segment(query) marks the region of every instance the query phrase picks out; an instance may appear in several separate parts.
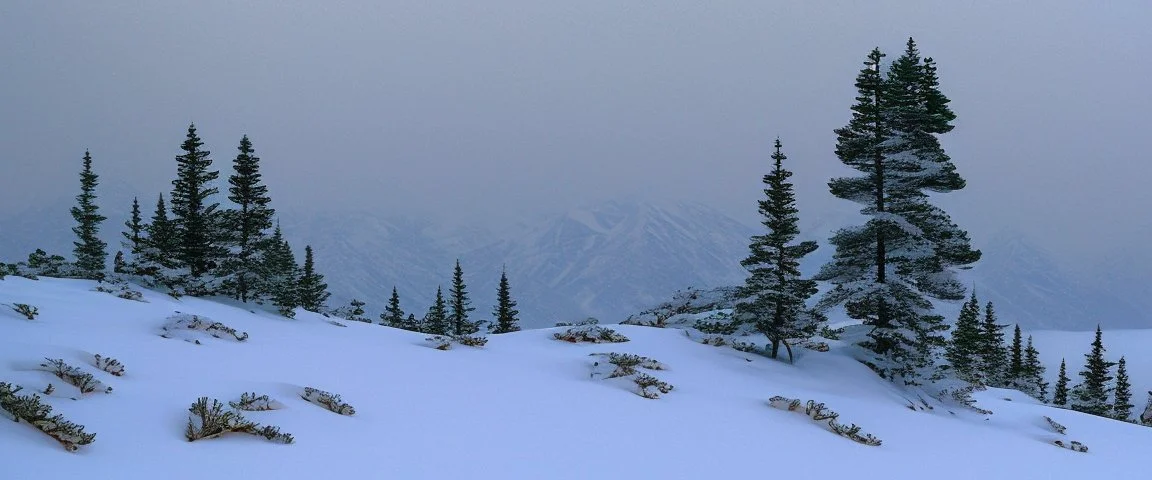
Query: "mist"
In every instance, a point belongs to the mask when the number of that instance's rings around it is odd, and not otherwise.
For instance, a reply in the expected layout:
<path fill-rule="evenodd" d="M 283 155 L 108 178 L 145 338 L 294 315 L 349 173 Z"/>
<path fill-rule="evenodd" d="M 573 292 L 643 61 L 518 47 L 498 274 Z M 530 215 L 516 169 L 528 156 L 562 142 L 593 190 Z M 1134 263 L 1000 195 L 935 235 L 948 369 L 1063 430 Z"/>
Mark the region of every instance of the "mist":
<path fill-rule="evenodd" d="M 877 45 L 894 59 L 910 35 L 939 64 L 941 82 L 959 119 L 943 142 L 970 187 L 938 199 L 980 247 L 997 232 L 1013 229 L 1074 263 L 1091 263 L 1110 251 L 1142 252 L 1152 228 L 1147 139 L 1152 49 L 1152 4 L 1143 1 L 1085 2 L 642 2 L 428 1 L 378 2 L 4 2 L 0 10 L 0 214 L 12 214 L 75 194 L 81 156 L 90 148 L 108 200 L 167 191 L 187 125 L 194 122 L 225 176 L 242 134 L 254 141 L 275 207 L 282 212 L 362 210 L 429 217 L 452 222 L 504 222 L 526 215 L 617 197 L 701 202 L 752 223 L 772 140 L 781 138 L 796 180 L 802 218 L 856 209 L 827 193 L 827 179 L 848 172 L 834 156 L 834 129 L 846 124 L 855 92 L 853 81 L 866 53 Z"/>

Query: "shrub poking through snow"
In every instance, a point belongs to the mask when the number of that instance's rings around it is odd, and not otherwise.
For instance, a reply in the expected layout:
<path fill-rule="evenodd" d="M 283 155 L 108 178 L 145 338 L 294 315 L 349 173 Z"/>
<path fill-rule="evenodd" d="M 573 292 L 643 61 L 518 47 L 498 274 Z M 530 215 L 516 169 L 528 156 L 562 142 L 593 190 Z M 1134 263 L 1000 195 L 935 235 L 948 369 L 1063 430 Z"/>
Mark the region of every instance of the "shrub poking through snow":
<path fill-rule="evenodd" d="M 13 310 L 24 317 L 29 320 L 34 320 L 38 314 L 38 308 L 34 306 L 28 304 L 20 303 L 16 303 L 8 306 Z"/>
<path fill-rule="evenodd" d="M 450 350 L 452 342 L 450 337 L 443 335 L 435 335 L 426 338 L 425 340 L 427 341 L 430 347 L 439 350 Z"/>
<path fill-rule="evenodd" d="M 177 312 L 176 315 L 168 317 L 168 323 L 162 327 L 163 332 L 161 336 L 165 338 L 172 338 L 176 336 L 185 336 L 184 340 L 199 344 L 199 342 L 186 337 L 184 332 L 193 331 L 205 332 L 215 338 L 231 338 L 239 342 L 245 342 L 249 337 L 248 332 L 240 332 L 220 322 L 215 322 L 205 317 Z"/>
<path fill-rule="evenodd" d="M 132 289 L 127 282 L 120 280 L 115 280 L 111 281 L 100 281 L 93 290 L 99 292 L 108 293 L 123 299 L 135 301 L 144 302 L 142 292 Z"/>
<path fill-rule="evenodd" d="M 61 359 L 57 359 L 45 358 L 46 362 L 40 365 L 51 373 L 68 383 L 78 388 L 82 394 L 92 393 L 99 390 L 105 393 L 112 393 L 112 388 L 103 384 L 91 374 L 83 371 L 76 367 L 67 364 Z"/>
<path fill-rule="evenodd" d="M 274 426 L 262 426 L 255 422 L 249 421 L 237 412 L 225 410 L 223 404 L 217 400 L 206 397 L 201 397 L 188 408 L 190 413 L 185 431 L 185 435 L 189 442 L 204 439 L 215 438 L 226 433 L 242 433 L 261 436 L 270 441 L 287 444 L 295 443 L 292 434 L 280 432 L 279 428 Z"/>
<path fill-rule="evenodd" d="M 628 338 L 612 329 L 604 327 L 594 323 L 573 326 L 562 333 L 554 333 L 554 339 L 565 341 L 572 343 L 586 342 L 595 343 L 618 343 L 630 341 Z"/>
<path fill-rule="evenodd" d="M 661 394 L 667 394 L 675 387 L 637 369 L 660 370 L 666 370 L 667 366 L 653 359 L 639 355 L 623 353 L 596 353 L 591 355 L 602 359 L 593 363 L 592 377 L 602 375 L 606 379 L 631 377 L 632 381 L 638 386 L 636 393 L 644 398 L 655 399 Z M 611 367 L 611 371 L 606 370 Z"/>
<path fill-rule="evenodd" d="M 282 404 L 266 395 L 258 395 L 255 392 L 251 393 L 243 393 L 239 401 L 235 402 L 229 402 L 229 405 L 236 410 L 249 411 L 262 411 L 275 410 L 283 408 Z"/>
<path fill-rule="evenodd" d="M 1066 427 L 1063 425 L 1057 422 L 1050 417 L 1044 415 L 1043 419 L 1044 418 L 1051 429 L 1057 433 L 1062 435 L 1066 435 Z"/>
<path fill-rule="evenodd" d="M 1139 422 L 1143 425 L 1148 426 L 1152 426 L 1152 391 L 1148 392 L 1149 397 L 1147 401 L 1143 413 L 1139 417 Z"/>
<path fill-rule="evenodd" d="M 487 337 L 478 335 L 458 335 L 453 338 L 453 340 L 462 345 L 474 347 L 483 347 L 488 341 Z"/>
<path fill-rule="evenodd" d="M 114 358 L 108 357 L 104 357 L 98 354 L 94 355 L 95 366 L 101 370 L 118 377 L 124 375 L 125 371 L 124 365 Z"/>
<path fill-rule="evenodd" d="M 837 421 L 838 417 L 837 413 L 826 408 L 823 403 L 818 403 L 813 400 L 804 403 L 800 400 L 779 396 L 775 396 L 770 399 L 769 403 L 772 407 L 792 412 L 801 413 L 807 416 L 814 422 L 832 432 L 862 444 L 870 446 L 881 446 L 881 440 L 869 434 L 862 434 L 860 427 L 854 424 L 845 426 Z"/>
<path fill-rule="evenodd" d="M 355 414 L 355 409 L 350 405 L 342 401 L 340 394 L 333 394 L 325 391 L 310 387 L 306 387 L 302 396 L 305 400 L 339 414 L 351 416 Z"/>
<path fill-rule="evenodd" d="M 1061 440 L 1056 440 L 1051 443 L 1057 446 L 1069 449 L 1078 452 L 1084 453 L 1088 452 L 1088 447 L 1085 445 L 1077 441 L 1071 441 L 1068 443 L 1066 443 Z"/>
<path fill-rule="evenodd" d="M 482 347 L 486 344 L 488 340 L 485 336 L 473 335 L 434 335 L 426 338 L 429 347 L 441 350 L 450 350 L 453 343 L 477 348 Z"/>
<path fill-rule="evenodd" d="M 42 393 L 45 395 L 51 395 L 54 393 L 55 389 L 54 385 L 50 383 L 49 383 Z"/>
<path fill-rule="evenodd" d="M 639 389 L 638 394 L 644 398 L 653 399 L 658 399 L 660 394 L 667 394 L 675 387 L 646 373 L 638 372 L 633 376 L 633 380 Z M 650 390 L 650 388 L 657 391 Z"/>
<path fill-rule="evenodd" d="M 746 353 L 760 353 L 763 351 L 753 343 L 750 342 L 734 341 L 732 343 L 732 348 L 738 351 Z"/>
<path fill-rule="evenodd" d="M 830 351 L 830 346 L 826 342 L 814 341 L 805 341 L 800 345 L 801 347 L 819 352 L 826 352 Z"/>
<path fill-rule="evenodd" d="M 712 335 L 710 336 L 706 336 L 701 339 L 701 343 L 705 345 L 710 345 L 714 346 L 719 347 L 725 346 L 729 344 L 728 340 L 724 337 L 720 335 Z"/>
<path fill-rule="evenodd" d="M 23 421 L 33 426 L 59 442 L 67 451 L 74 452 L 81 446 L 90 444 L 94 441 L 95 433 L 84 433 L 84 426 L 73 423 L 64 419 L 62 415 L 52 415 L 52 406 L 41 403 L 39 396 L 35 394 L 29 395 L 17 395 L 22 388 L 8 383 L 0 382 L 0 408 L 12 415 L 17 422 Z"/>
<path fill-rule="evenodd" d="M 831 340 L 839 340 L 841 336 L 844 332 L 844 328 L 833 329 L 827 326 L 828 325 L 823 325 L 820 330 L 818 334 L 821 337 Z"/>

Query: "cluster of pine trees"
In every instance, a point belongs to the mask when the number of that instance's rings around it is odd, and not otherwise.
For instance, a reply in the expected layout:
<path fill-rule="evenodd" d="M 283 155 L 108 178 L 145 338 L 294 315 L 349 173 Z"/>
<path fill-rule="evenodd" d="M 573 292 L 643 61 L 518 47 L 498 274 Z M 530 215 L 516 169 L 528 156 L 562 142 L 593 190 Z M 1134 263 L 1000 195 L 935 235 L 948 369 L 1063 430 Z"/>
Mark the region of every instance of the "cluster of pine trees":
<path fill-rule="evenodd" d="M 457 259 L 454 269 L 451 285 L 446 300 L 442 287 L 437 287 L 434 301 L 422 318 L 417 318 L 414 313 L 406 315 L 400 304 L 400 298 L 397 290 L 394 286 L 388 304 L 380 317 L 381 325 L 434 335 L 461 336 L 473 335 L 481 331 L 486 325 L 488 333 L 499 334 L 520 331 L 517 303 L 512 297 L 509 283 L 506 271 L 502 272 L 497 291 L 497 303 L 492 312 L 493 321 L 470 319 L 470 313 L 476 310 L 472 305 L 465 281 L 462 267 Z M 363 303 L 353 299 L 351 309 L 361 308 Z"/>

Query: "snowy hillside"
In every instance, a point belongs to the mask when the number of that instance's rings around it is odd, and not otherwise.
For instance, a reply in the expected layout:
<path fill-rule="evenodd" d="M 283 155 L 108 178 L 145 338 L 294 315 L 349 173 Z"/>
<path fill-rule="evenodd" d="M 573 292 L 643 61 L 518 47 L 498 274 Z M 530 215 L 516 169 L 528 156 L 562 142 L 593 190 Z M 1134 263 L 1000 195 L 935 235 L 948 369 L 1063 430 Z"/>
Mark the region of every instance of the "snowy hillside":
<path fill-rule="evenodd" d="M 953 478 L 1146 478 L 1145 449 L 1152 440 L 1152 429 L 1041 406 L 1011 391 L 993 390 L 977 395 L 993 415 L 909 410 L 901 393 L 841 353 L 804 351 L 794 366 L 695 342 L 678 330 L 616 326 L 631 342 L 601 345 L 571 344 L 551 339 L 554 329 L 493 336 L 487 346 L 439 351 L 425 346 L 421 335 L 356 322 L 340 328 L 304 311 L 294 320 L 196 298 L 178 300 L 145 291 L 146 304 L 93 291 L 89 281 L 9 278 L 0 282 L 0 303 L 38 305 L 41 314 L 32 321 L 0 308 L 0 380 L 39 391 L 51 382 L 57 389 L 45 399 L 56 411 L 97 434 L 95 442 L 71 454 L 26 423 L 0 422 L 0 451 L 4 452 L 3 478 L 203 479 L 208 478 L 742 478 L 767 475 L 780 478 L 866 478 L 879 471 L 888 479 Z M 295 444 L 283 445 L 240 434 L 188 443 L 183 436 L 190 404 L 200 395 L 233 402 L 244 392 L 266 393 L 283 404 L 282 410 L 245 413 L 246 417 L 295 435 Z M 676 387 L 658 400 L 642 399 L 624 379 L 592 378 L 592 352 L 624 352 L 653 357 L 669 368 L 651 373 Z M 768 399 L 777 395 L 819 401 L 884 442 L 876 448 L 832 434 L 801 415 L 769 407 Z M 244 343 L 186 331 L 163 339 L 161 328 L 174 312 L 206 316 L 250 335 Z M 83 395 L 36 366 L 46 357 L 59 358 L 92 374 L 115 390 Z M 301 399 L 305 386 L 338 393 L 356 409 L 354 416 L 337 415 Z M 120 378 L 95 369 L 91 363 L 93 353 L 118 358 L 127 368 Z M 1049 444 L 1055 439 L 1083 441 L 1091 450 L 1083 454 Z M 1045 424 L 1045 414 L 1068 427 L 1067 435 L 1058 435 Z M 1047 359 L 1056 339 L 1038 343 Z M 1132 363 L 1134 377 L 1152 365 Z M 1073 352 L 1079 354 L 1086 342 L 1076 339 Z M 1143 379 L 1134 385 L 1140 392 L 1150 385 Z"/>

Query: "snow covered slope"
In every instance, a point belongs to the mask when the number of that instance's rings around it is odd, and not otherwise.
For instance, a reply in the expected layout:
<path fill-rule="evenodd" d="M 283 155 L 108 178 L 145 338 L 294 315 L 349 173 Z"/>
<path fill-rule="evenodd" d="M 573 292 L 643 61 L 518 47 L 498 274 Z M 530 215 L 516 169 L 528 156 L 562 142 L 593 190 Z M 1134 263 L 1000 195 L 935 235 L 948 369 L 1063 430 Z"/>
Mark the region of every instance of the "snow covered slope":
<path fill-rule="evenodd" d="M 1146 478 L 1146 447 L 1152 440 L 1151 429 L 1041 406 L 1006 390 L 980 393 L 981 405 L 996 412 L 988 418 L 971 413 L 919 412 L 906 408 L 902 393 L 842 354 L 805 351 L 794 366 L 694 342 L 677 330 L 618 326 L 633 341 L 610 345 L 569 344 L 551 339 L 552 329 L 493 336 L 486 347 L 440 351 L 424 346 L 421 335 L 356 322 L 341 328 L 307 312 L 292 320 L 201 299 L 175 299 L 145 291 L 146 304 L 91 291 L 92 282 L 50 279 L 35 281 L 11 277 L 0 282 L 0 302 L 38 305 L 41 314 L 31 322 L 6 309 L 0 310 L 0 379 L 38 390 L 52 382 L 58 389 L 46 399 L 59 413 L 97 433 L 96 442 L 72 454 L 28 425 L 0 421 L 1 478 L 225 479 L 230 478 L 489 478 L 543 479 L 634 478 L 873 478 Z M 249 391 L 272 395 L 285 409 L 246 414 L 250 418 L 294 434 L 297 443 L 284 446 L 241 434 L 189 443 L 183 437 L 188 407 L 199 395 L 230 401 Z M 657 359 L 670 368 L 652 373 L 676 388 L 656 401 L 634 395 L 627 384 L 590 377 L 593 352 L 631 352 Z M 846 423 L 855 423 L 884 441 L 880 447 L 865 446 L 820 429 L 803 416 L 768 407 L 767 400 L 776 395 L 823 401 Z M 157 335 L 174 311 L 206 316 L 250 334 L 245 343 L 201 336 L 199 344 Z M 115 390 L 70 400 L 77 392 L 35 366 L 45 357 L 60 358 L 95 374 Z M 306 402 L 298 396 L 306 385 L 338 393 L 357 409 L 354 416 L 340 416 Z M 116 357 L 128 367 L 124 377 L 112 377 L 90 366 L 93 353 Z M 1092 450 L 1078 454 L 1047 443 L 1058 438 L 1082 441 Z M 1068 427 L 1067 437 L 1049 431 L 1042 416 L 1047 414 Z"/>

